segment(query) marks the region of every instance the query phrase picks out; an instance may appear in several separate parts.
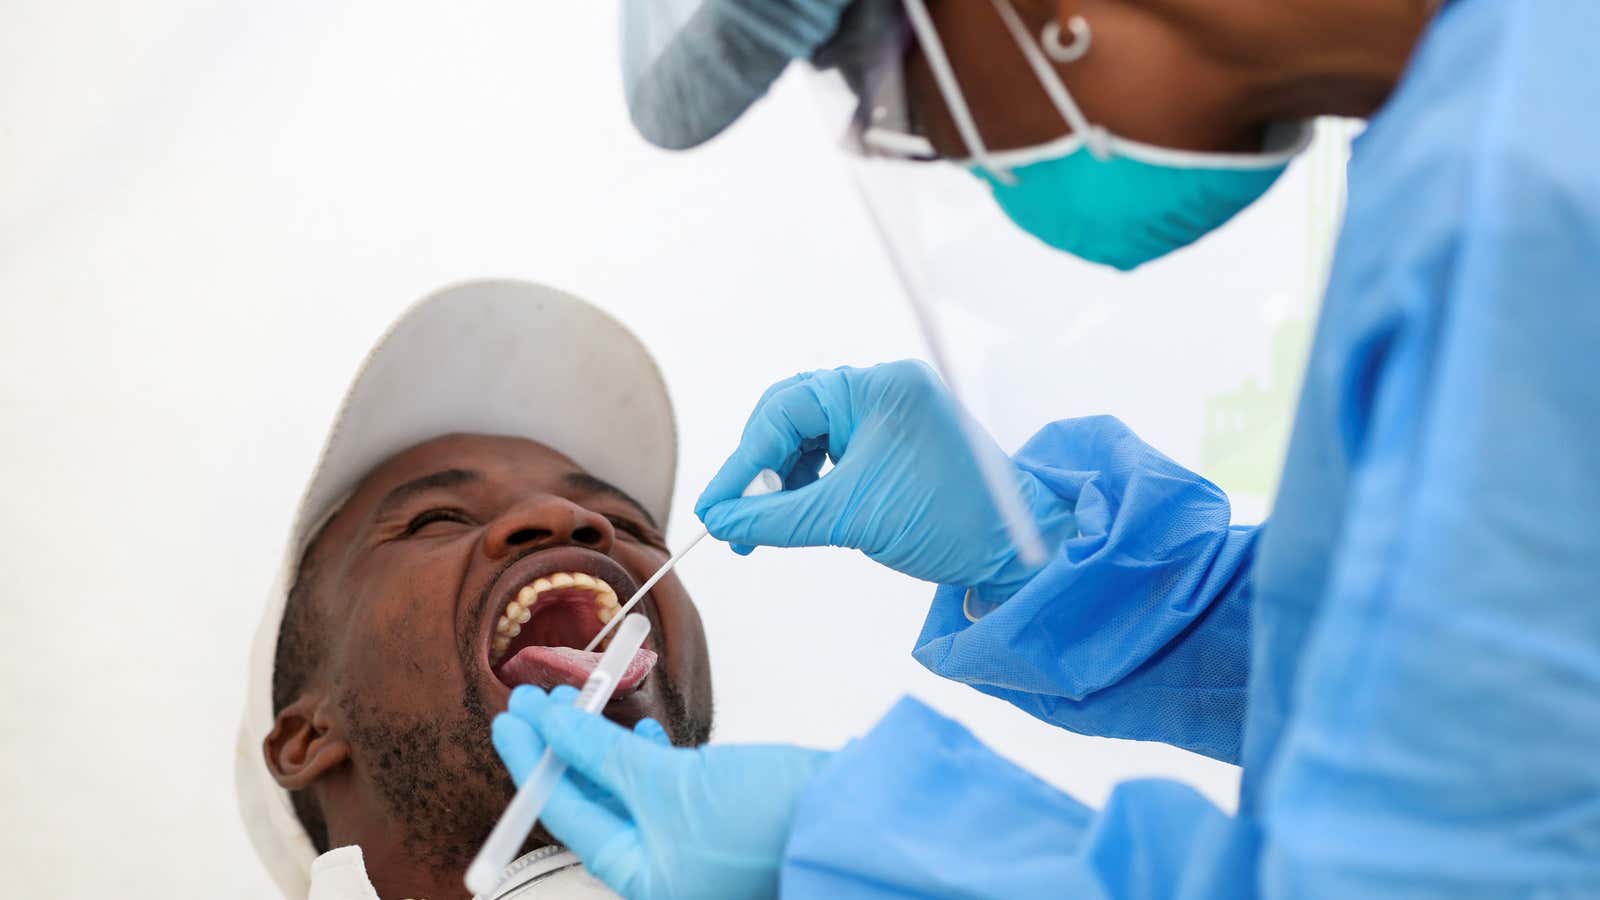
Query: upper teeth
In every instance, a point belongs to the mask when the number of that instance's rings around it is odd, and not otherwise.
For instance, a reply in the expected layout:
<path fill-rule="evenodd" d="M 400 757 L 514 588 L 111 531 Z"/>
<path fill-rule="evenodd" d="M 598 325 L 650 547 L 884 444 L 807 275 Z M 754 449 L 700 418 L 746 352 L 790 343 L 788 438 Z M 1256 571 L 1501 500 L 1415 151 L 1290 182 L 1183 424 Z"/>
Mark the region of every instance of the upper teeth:
<path fill-rule="evenodd" d="M 562 572 L 540 578 L 522 588 L 508 604 L 496 622 L 491 664 L 497 663 L 509 647 L 511 640 L 520 634 L 521 626 L 531 620 L 531 610 L 545 591 L 574 587 L 586 588 L 594 593 L 597 601 L 597 616 L 601 624 L 609 622 L 619 612 L 620 604 L 613 588 L 605 580 L 580 572 Z"/>

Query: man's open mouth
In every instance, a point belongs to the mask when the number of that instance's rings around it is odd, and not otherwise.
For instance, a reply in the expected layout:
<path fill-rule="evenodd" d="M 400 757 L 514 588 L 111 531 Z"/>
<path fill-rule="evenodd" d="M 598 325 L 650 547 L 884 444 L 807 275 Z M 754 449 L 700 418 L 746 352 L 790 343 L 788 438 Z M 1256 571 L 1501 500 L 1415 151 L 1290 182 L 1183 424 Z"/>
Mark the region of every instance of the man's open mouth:
<path fill-rule="evenodd" d="M 581 688 L 598 663 L 615 632 L 609 633 L 595 651 L 582 650 L 615 615 L 626 596 L 619 598 L 618 589 L 631 593 L 635 588 L 628 575 L 607 556 L 574 547 L 580 557 L 569 552 L 549 551 L 548 563 L 569 567 L 561 571 L 543 571 L 549 566 L 535 562 L 546 553 L 534 554 L 515 566 L 501 576 L 510 581 L 496 593 L 497 612 L 489 648 L 489 662 L 494 675 L 509 688 L 531 683 L 547 690 L 564 683 Z M 619 698 L 636 691 L 650 674 L 658 658 L 648 645 L 636 653 L 614 693 Z"/>

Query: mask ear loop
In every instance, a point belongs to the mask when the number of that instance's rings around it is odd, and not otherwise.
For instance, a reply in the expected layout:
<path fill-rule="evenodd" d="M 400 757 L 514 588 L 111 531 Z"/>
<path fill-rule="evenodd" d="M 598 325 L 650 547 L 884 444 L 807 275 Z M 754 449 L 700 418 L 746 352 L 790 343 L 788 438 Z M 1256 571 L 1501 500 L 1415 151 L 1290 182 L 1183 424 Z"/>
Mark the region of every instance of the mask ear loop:
<path fill-rule="evenodd" d="M 1004 184 L 1013 185 L 1016 181 L 1009 171 L 994 166 L 957 82 L 951 65 L 923 0 L 904 0 L 908 18 L 921 46 L 953 120 L 973 162 L 988 171 Z"/>
<path fill-rule="evenodd" d="M 1089 150 L 1098 159 L 1103 161 L 1111 158 L 1110 135 L 1104 128 L 1091 124 L 1072 98 L 1060 78 L 1030 34 L 1009 0 L 992 0 L 993 5 L 1054 105 L 1076 134 L 1082 135 Z M 1073 45 L 1064 50 L 1076 50 L 1079 58 L 1088 51 L 1090 36 L 1088 24 L 1080 17 L 1074 17 L 1070 24 L 1075 38 Z M 1059 38 L 1058 30 L 1053 22 L 1045 28 L 1046 34 Z"/>

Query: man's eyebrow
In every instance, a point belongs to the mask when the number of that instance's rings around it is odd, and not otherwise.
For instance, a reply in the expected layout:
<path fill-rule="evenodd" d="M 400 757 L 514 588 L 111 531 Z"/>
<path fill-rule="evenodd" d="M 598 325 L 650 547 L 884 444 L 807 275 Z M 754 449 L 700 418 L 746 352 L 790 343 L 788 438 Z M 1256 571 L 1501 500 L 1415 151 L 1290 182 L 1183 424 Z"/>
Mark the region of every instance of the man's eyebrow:
<path fill-rule="evenodd" d="M 583 492 L 608 495 L 634 506 L 652 527 L 659 528 L 658 524 L 650 513 L 635 499 L 620 488 L 604 480 L 584 472 L 573 472 L 564 476 L 564 480 L 568 486 Z"/>
<path fill-rule="evenodd" d="M 373 518 L 381 518 L 416 495 L 432 490 L 446 488 L 482 480 L 481 473 L 471 470 L 453 468 L 437 471 L 405 482 L 391 490 L 379 504 Z"/>

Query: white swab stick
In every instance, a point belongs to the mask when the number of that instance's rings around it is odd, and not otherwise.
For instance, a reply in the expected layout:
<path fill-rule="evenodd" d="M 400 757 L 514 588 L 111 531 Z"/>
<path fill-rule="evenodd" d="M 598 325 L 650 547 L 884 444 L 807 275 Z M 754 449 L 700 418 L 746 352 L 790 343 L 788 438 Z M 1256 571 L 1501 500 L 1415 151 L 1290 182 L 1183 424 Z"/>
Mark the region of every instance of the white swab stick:
<path fill-rule="evenodd" d="M 584 647 L 584 651 L 593 651 L 605 637 L 642 599 L 657 582 L 676 566 L 708 533 L 703 527 L 694 538 L 663 565 L 620 607 L 618 611 Z M 772 469 L 762 469 L 742 492 L 741 497 L 753 497 L 782 491 L 782 478 Z"/>

